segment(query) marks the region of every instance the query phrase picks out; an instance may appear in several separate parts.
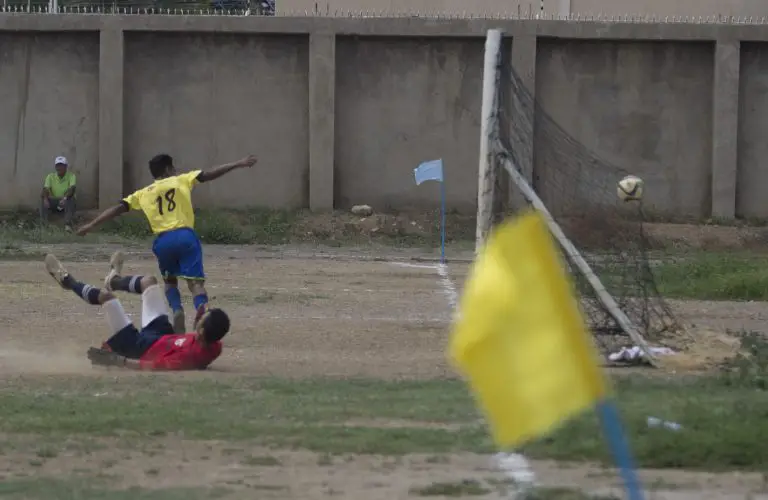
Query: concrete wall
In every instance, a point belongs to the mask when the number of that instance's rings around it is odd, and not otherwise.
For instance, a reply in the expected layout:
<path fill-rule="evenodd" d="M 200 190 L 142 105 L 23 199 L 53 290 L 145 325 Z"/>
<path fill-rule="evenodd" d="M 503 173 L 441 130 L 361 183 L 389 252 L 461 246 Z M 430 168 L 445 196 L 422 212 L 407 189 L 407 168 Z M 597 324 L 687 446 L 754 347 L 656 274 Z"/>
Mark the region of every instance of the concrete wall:
<path fill-rule="evenodd" d="M 0 32 L 0 177 L 0 206 L 12 207 L 18 204 L 38 204 L 44 176 L 52 171 L 55 155 L 65 155 L 78 175 L 79 201 L 82 206 L 94 206 L 98 195 L 98 76 L 99 55 L 98 33 L 18 33 Z"/>
<path fill-rule="evenodd" d="M 440 157 L 445 160 L 449 207 L 472 213 L 475 206 L 483 43 L 488 28 L 502 28 L 508 36 L 503 52 L 542 107 L 538 114 L 518 118 L 518 123 L 535 128 L 520 154 L 521 169 L 536 182 L 547 202 L 562 209 L 583 208 L 612 195 L 618 171 L 605 171 L 609 163 L 647 178 L 650 209 L 692 216 L 768 216 L 768 200 L 763 196 L 764 160 L 768 151 L 762 136 L 768 108 L 768 25 L 671 24 L 462 19 L 285 17 L 38 15 L 0 15 L 0 169 L 6 180 L 0 188 L 0 207 L 35 206 L 42 179 L 55 155 L 66 154 L 80 174 L 81 207 L 109 206 L 123 195 L 149 181 L 147 158 L 163 150 L 175 156 L 182 169 L 198 168 L 255 153 L 262 159 L 257 167 L 201 188 L 196 199 L 200 206 L 344 207 L 367 202 L 380 209 L 403 209 L 434 206 L 438 198 L 437 185 L 413 186 L 412 169 L 421 161 Z"/>
<path fill-rule="evenodd" d="M 127 33 L 125 41 L 124 130 L 125 192 L 136 190 L 152 181 L 146 161 L 159 152 L 169 152 L 183 169 L 197 169 L 232 161 L 251 153 L 258 154 L 260 161 L 253 174 L 238 173 L 228 180 L 202 186 L 196 193 L 196 203 L 232 207 L 260 205 L 275 207 L 305 205 L 308 192 L 308 36 L 247 36 L 227 34 Z"/>
<path fill-rule="evenodd" d="M 336 203 L 344 207 L 365 202 L 381 208 L 434 208 L 439 202 L 439 189 L 433 185 L 416 186 L 413 182 L 413 168 L 426 159 L 444 158 L 445 176 L 451 180 L 446 183 L 447 197 L 455 208 L 471 212 L 476 207 L 473 188 L 477 182 L 477 169 L 467 167 L 477 163 L 479 151 L 479 118 L 484 46 L 482 39 L 357 39 L 346 37 L 338 39 L 336 48 L 337 74 L 336 131 Z"/>
<path fill-rule="evenodd" d="M 739 93 L 740 98 L 738 135 L 739 145 L 737 188 L 737 212 L 745 216 L 766 217 L 766 186 L 768 186 L 768 126 L 768 43 L 744 43 L 741 47 L 741 75 Z"/>
<path fill-rule="evenodd" d="M 535 168 L 541 194 L 555 210 L 560 204 L 567 204 L 564 209 L 573 210 L 595 198 L 595 192 L 605 180 L 616 176 L 596 166 L 584 166 L 581 182 L 554 182 L 559 175 L 572 175 L 571 166 L 577 161 L 588 161 L 596 151 L 603 160 L 642 177 L 647 185 L 647 202 L 668 212 L 707 216 L 711 207 L 710 184 L 712 121 L 712 95 L 714 43 L 565 41 L 550 39 L 539 41 L 537 50 L 536 95 L 542 107 L 554 121 L 589 151 L 567 158 L 557 155 L 562 134 L 548 129 L 537 134 Z M 607 192 L 614 199 L 613 189 Z"/>

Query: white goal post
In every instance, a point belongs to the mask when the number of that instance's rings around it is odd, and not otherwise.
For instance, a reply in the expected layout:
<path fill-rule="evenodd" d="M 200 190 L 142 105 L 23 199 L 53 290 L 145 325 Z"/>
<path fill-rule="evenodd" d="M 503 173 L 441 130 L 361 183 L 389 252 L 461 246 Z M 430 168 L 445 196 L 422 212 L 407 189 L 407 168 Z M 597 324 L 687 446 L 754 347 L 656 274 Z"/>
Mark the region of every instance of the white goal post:
<path fill-rule="evenodd" d="M 478 179 L 478 202 L 476 244 L 476 253 L 483 246 L 494 221 L 493 204 L 494 191 L 497 184 L 496 180 L 500 165 L 508 173 L 513 183 L 532 206 L 543 215 L 550 231 L 577 270 L 586 278 L 599 300 L 622 329 L 642 352 L 649 363 L 655 366 L 657 361 L 644 338 L 607 290 L 576 247 L 567 237 L 537 194 L 509 157 L 497 154 L 504 150 L 498 134 L 498 103 L 500 76 L 501 46 L 502 32 L 498 30 L 489 30 L 486 37 L 481 118 L 480 156 Z"/>
<path fill-rule="evenodd" d="M 497 127 L 496 116 L 498 96 L 498 87 L 499 67 L 501 59 L 501 48 L 502 32 L 498 30 L 489 30 L 486 37 L 484 65 L 480 133 L 480 149 L 478 187 L 478 206 L 475 251 L 479 251 L 483 245 L 492 226 L 494 216 L 493 211 L 494 193 L 498 168 L 492 148 Z"/>

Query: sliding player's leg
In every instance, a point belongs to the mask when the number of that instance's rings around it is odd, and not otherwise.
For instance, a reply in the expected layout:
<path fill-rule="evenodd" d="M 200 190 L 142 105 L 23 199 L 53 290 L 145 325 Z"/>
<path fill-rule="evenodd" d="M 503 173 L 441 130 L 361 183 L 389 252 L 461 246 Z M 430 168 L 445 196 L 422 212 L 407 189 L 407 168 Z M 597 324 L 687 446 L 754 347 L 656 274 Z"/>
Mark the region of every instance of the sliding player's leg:
<path fill-rule="evenodd" d="M 111 292 L 79 281 L 70 273 L 63 266 L 54 255 L 50 254 L 45 257 L 45 265 L 48 272 L 62 288 L 73 291 L 76 295 L 88 303 L 94 305 L 101 305 L 113 334 L 102 347 L 101 349 L 110 350 L 126 357 L 133 358 L 140 347 L 139 342 L 140 338 L 139 333 L 125 312 L 121 303 Z"/>
<path fill-rule="evenodd" d="M 132 288 L 133 293 L 142 293 L 142 318 L 140 331 L 131 324 L 129 328 L 119 331 L 106 342 L 113 351 L 131 359 L 138 359 L 158 340 L 163 336 L 175 333 L 169 320 L 167 303 L 163 291 L 157 280 L 154 276 L 116 276 L 112 278 L 112 283 L 128 284 L 125 288 Z M 119 270 L 121 266 L 116 266 Z"/>
<path fill-rule="evenodd" d="M 86 302 L 93 305 L 102 305 L 115 298 L 108 290 L 101 289 L 79 281 L 73 277 L 53 254 L 47 254 L 45 260 L 45 266 L 47 271 L 57 282 L 63 289 L 72 291 L 80 298 Z"/>
<path fill-rule="evenodd" d="M 157 284 L 157 280 L 153 276 L 131 275 L 124 275 L 122 274 L 125 257 L 122 251 L 118 251 L 114 252 L 110 259 L 110 270 L 104 281 L 104 287 L 109 291 L 119 291 L 140 294 L 151 284 Z"/>
<path fill-rule="evenodd" d="M 176 333 L 185 333 L 185 316 L 180 292 L 178 286 L 178 277 L 180 272 L 179 251 L 180 244 L 179 243 L 178 230 L 165 233 L 158 236 L 153 244 L 153 252 L 156 256 L 159 268 L 165 283 L 165 295 L 172 312 L 173 318 L 173 323 Z"/>
<path fill-rule="evenodd" d="M 160 336 L 174 333 L 169 320 L 169 313 L 166 299 L 157 279 L 153 276 L 129 275 L 122 275 L 125 258 L 124 253 L 118 250 L 110 257 L 110 270 L 105 279 L 105 287 L 109 290 L 118 290 L 142 295 L 142 336 L 147 329 Z"/>
<path fill-rule="evenodd" d="M 132 359 L 138 359 L 158 340 L 162 337 L 174 333 L 173 327 L 169 321 L 168 308 L 163 290 L 154 276 L 123 276 L 122 271 L 125 258 L 121 251 L 116 251 L 110 259 L 110 270 L 104 281 L 112 289 L 142 294 L 142 311 L 141 330 L 137 331 L 135 327 L 131 326 L 131 331 L 122 331 L 115 334 L 107 343 L 114 351 Z"/>
<path fill-rule="evenodd" d="M 155 332 L 160 336 L 164 335 L 173 334 L 175 329 L 171 324 L 169 317 L 169 311 L 164 292 L 154 277 L 145 277 L 142 281 L 145 286 L 142 293 L 142 330 L 151 330 Z"/>

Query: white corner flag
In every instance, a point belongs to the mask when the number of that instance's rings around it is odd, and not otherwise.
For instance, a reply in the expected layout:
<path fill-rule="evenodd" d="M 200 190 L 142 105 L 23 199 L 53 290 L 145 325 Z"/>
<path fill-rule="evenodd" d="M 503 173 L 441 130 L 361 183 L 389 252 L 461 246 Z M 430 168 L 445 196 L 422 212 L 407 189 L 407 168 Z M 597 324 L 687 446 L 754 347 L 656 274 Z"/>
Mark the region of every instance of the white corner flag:
<path fill-rule="evenodd" d="M 418 167 L 414 169 L 415 184 L 419 185 L 424 182 L 433 180 L 440 182 L 440 192 L 441 206 L 440 210 L 441 220 L 440 228 L 441 236 L 441 263 L 445 265 L 445 242 L 446 238 L 445 233 L 445 210 L 446 198 L 443 171 L 443 163 L 442 159 L 438 159 L 421 163 Z"/>
<path fill-rule="evenodd" d="M 421 163 L 418 167 L 414 169 L 415 182 L 419 186 L 422 182 L 433 180 L 441 182 L 443 181 L 443 163 L 441 158 L 437 160 L 429 161 Z"/>

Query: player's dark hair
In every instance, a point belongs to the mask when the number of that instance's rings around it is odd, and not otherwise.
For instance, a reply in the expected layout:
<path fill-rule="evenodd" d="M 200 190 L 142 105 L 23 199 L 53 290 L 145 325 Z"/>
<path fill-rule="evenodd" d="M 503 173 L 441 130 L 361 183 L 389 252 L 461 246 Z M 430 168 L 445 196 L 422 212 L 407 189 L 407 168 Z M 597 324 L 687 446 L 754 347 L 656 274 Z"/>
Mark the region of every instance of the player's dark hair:
<path fill-rule="evenodd" d="M 212 343 L 221 340 L 228 332 L 230 328 L 230 320 L 227 314 L 223 310 L 216 308 L 209 310 L 203 321 L 203 335 L 207 343 Z"/>
<path fill-rule="evenodd" d="M 173 166 L 173 160 L 171 156 L 167 154 L 158 154 L 152 158 L 149 162 L 149 168 L 152 175 L 155 179 L 162 177 L 166 175 L 169 168 Z"/>

